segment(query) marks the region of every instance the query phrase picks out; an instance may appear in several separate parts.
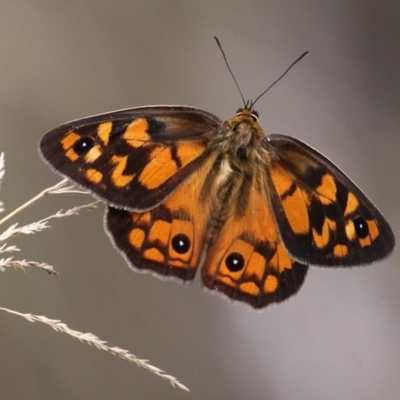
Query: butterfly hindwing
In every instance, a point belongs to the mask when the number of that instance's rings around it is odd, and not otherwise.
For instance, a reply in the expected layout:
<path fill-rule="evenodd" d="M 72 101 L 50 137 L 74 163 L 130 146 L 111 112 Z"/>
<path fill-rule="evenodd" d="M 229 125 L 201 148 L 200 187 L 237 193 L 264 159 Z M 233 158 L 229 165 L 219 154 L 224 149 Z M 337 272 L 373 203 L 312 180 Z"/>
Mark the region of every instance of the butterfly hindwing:
<path fill-rule="evenodd" d="M 40 150 L 44 159 L 60 174 L 72 180 L 78 185 L 114 207 L 135 210 L 147 210 L 160 203 L 199 166 L 210 135 L 220 126 L 221 122 L 218 118 L 206 112 L 190 107 L 170 107 L 161 106 L 129 109 L 82 119 L 62 125 L 44 135 L 40 143 Z"/>
<path fill-rule="evenodd" d="M 232 208 L 227 220 L 217 234 L 214 240 L 207 249 L 206 256 L 202 269 L 202 281 L 205 287 L 218 293 L 222 293 L 232 299 L 246 302 L 255 308 L 261 308 L 275 302 L 281 302 L 297 292 L 300 288 L 305 278 L 308 266 L 293 260 L 289 255 L 281 241 L 265 187 L 257 189 L 254 178 L 248 194 L 242 190 L 237 191 L 237 198 L 233 192 L 234 201 L 226 206 Z M 246 204 L 244 212 L 234 208 L 241 201 Z"/>
<path fill-rule="evenodd" d="M 160 277 L 173 277 L 185 281 L 193 280 L 205 246 L 207 225 L 208 224 L 211 204 L 211 196 L 200 201 L 201 191 L 208 174 L 211 163 L 206 161 L 203 167 L 193 174 L 167 199 L 162 204 L 147 212 L 135 212 L 116 209 L 112 207 L 107 208 L 105 219 L 106 230 L 115 246 L 124 256 L 130 266 L 137 270 L 144 272 L 152 272 Z"/>
<path fill-rule="evenodd" d="M 386 220 L 366 196 L 333 164 L 318 152 L 296 139 L 279 135 L 270 135 L 268 142 L 274 157 L 269 169 L 270 181 L 270 197 L 281 238 L 288 251 L 295 259 L 312 265 L 329 266 L 348 266 L 366 264 L 386 257 L 394 248 L 394 236 L 390 227 Z"/>

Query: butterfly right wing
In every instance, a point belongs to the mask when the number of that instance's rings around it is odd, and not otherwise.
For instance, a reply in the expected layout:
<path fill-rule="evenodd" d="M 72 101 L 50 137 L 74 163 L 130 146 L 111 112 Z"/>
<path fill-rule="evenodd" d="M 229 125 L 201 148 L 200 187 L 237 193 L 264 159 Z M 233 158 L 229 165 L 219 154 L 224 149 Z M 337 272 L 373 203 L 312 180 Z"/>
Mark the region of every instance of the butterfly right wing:
<path fill-rule="evenodd" d="M 269 152 L 273 155 L 269 171 L 269 191 L 271 203 L 283 243 L 292 257 L 301 262 L 312 265 L 345 267 L 368 264 L 386 257 L 392 252 L 395 246 L 395 238 L 390 226 L 380 212 L 352 181 L 336 166 L 320 153 L 295 138 L 275 134 L 268 137 Z"/>

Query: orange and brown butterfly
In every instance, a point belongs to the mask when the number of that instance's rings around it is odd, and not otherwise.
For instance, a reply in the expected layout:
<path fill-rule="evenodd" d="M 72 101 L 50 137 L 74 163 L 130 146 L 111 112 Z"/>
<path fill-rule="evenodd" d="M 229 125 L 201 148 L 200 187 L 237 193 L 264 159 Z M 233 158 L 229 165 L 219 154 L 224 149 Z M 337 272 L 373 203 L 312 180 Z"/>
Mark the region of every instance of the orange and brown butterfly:
<path fill-rule="evenodd" d="M 128 109 L 85 118 L 63 124 L 44 135 L 40 143 L 40 151 L 45 161 L 57 172 L 107 204 L 105 227 L 112 241 L 133 269 L 187 282 L 192 281 L 201 263 L 201 282 L 206 288 L 235 300 L 246 302 L 257 309 L 286 299 L 297 292 L 304 281 L 309 265 L 332 267 L 347 267 L 372 263 L 389 255 L 396 244 L 389 224 L 375 206 L 337 167 L 321 154 L 304 143 L 291 137 L 275 134 L 265 134 L 259 123 L 258 113 L 253 108 L 254 103 L 247 102 L 233 118 L 224 122 L 214 115 L 199 109 L 183 106 L 151 106 Z"/>

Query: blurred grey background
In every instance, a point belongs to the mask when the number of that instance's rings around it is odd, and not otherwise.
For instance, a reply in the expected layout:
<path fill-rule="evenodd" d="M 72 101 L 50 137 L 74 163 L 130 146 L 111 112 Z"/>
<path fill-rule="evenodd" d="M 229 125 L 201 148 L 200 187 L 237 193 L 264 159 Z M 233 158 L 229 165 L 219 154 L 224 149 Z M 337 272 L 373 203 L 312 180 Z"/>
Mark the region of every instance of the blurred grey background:
<path fill-rule="evenodd" d="M 6 153 L 6 172 L 0 194 L 8 212 L 59 180 L 42 162 L 37 153 L 37 143 L 42 134 L 64 121 L 115 109 L 154 104 L 184 104 L 200 107 L 225 119 L 231 117 L 242 102 L 212 36 L 218 36 L 246 98 L 254 98 L 275 79 L 306 49 L 311 53 L 257 104 L 264 130 L 298 137 L 327 155 L 354 180 L 380 208 L 399 237 L 400 229 L 399 147 L 400 141 L 400 5 L 398 1 L 363 0 L 179 1 L 4 1 L 0 1 L 0 150 Z M 60 319 L 74 329 L 93 332 L 113 344 L 127 349 L 173 375 L 191 389 L 191 394 L 174 389 L 164 380 L 46 327 L 0 312 L 0 391 L 2 399 L 264 399 L 283 400 L 344 399 L 400 399 L 400 269 L 398 252 L 382 263 L 348 270 L 311 268 L 301 292 L 289 301 L 258 314 L 246 306 L 229 303 L 202 290 L 197 279 L 190 287 L 133 273 L 111 245 L 102 228 L 103 205 L 97 211 L 53 222 L 49 231 L 8 241 L 24 249 L 15 257 L 51 263 L 61 275 L 53 277 L 39 271 L 9 271 L 1 275 L 0 306 Z M 23 224 L 40 219 L 57 210 L 90 201 L 89 196 L 67 195 L 44 198 L 10 222 Z"/>

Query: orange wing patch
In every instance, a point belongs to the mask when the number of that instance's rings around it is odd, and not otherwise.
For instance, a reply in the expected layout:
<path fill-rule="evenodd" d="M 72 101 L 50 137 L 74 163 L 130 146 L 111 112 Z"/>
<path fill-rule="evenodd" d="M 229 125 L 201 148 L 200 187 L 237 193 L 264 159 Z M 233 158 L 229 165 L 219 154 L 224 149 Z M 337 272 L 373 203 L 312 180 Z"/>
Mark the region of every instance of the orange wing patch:
<path fill-rule="evenodd" d="M 127 174 L 125 173 L 129 160 L 129 156 L 121 156 L 115 155 L 111 157 L 111 161 L 113 168 L 111 175 L 111 180 L 114 186 L 119 187 L 124 187 L 128 185 L 132 181 L 136 174 Z"/>
<path fill-rule="evenodd" d="M 112 121 L 108 121 L 99 124 L 97 130 L 97 134 L 101 141 L 104 146 L 105 146 L 109 145 L 110 135 L 112 131 L 113 123 Z"/>
<path fill-rule="evenodd" d="M 143 118 L 138 118 L 133 121 L 125 130 L 122 136 L 128 145 L 135 148 L 139 147 L 144 143 L 142 142 L 147 142 L 151 140 L 151 138 L 148 133 L 149 125 L 148 121 Z"/>
<path fill-rule="evenodd" d="M 81 137 L 80 135 L 72 131 L 67 133 L 64 138 L 61 140 L 61 144 L 66 156 L 69 160 L 73 162 L 77 160 L 80 156 L 76 153 L 75 153 L 72 147 Z"/>
<path fill-rule="evenodd" d="M 155 189 L 160 186 L 177 173 L 178 167 L 176 161 L 172 158 L 171 147 L 158 147 L 151 151 L 149 155 L 150 162 L 146 165 L 142 171 L 139 176 L 139 182 L 145 187 L 150 190 Z M 162 173 L 160 173 L 160 166 L 162 166 Z"/>
<path fill-rule="evenodd" d="M 316 188 L 316 192 L 319 196 L 319 200 L 320 200 L 322 204 L 327 205 L 332 203 L 336 201 L 337 187 L 333 176 L 328 174 L 324 174 L 321 179 L 321 184 Z"/>
<path fill-rule="evenodd" d="M 102 181 L 103 177 L 103 174 L 99 171 L 96 169 L 91 168 L 86 171 L 85 176 L 87 180 L 94 184 L 98 184 Z"/>
<path fill-rule="evenodd" d="M 309 232 L 310 228 L 308 214 L 309 197 L 305 191 L 296 185 L 296 177 L 291 173 L 278 165 L 271 169 L 271 178 L 273 183 L 280 198 L 281 204 L 293 232 L 297 234 L 304 234 Z"/>

